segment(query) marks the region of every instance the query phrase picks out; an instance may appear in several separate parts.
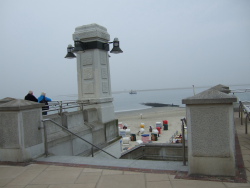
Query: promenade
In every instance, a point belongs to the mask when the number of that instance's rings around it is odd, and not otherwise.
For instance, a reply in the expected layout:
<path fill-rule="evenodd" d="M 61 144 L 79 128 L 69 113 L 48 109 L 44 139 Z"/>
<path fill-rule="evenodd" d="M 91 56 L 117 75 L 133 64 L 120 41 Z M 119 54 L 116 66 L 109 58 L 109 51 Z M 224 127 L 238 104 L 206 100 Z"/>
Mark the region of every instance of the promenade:
<path fill-rule="evenodd" d="M 11 188 L 152 188 L 204 188 L 235 188 L 246 187 L 250 188 L 250 133 L 245 135 L 245 125 L 240 125 L 240 120 L 238 117 L 238 113 L 235 113 L 235 123 L 239 146 L 236 146 L 238 166 L 241 168 L 238 172 L 236 180 L 220 177 L 187 177 L 186 174 L 187 167 L 182 167 L 183 173 L 186 175 L 182 176 L 180 172 L 173 169 L 158 169 L 146 170 L 142 163 L 135 168 L 121 167 L 121 164 L 117 163 L 102 165 L 94 164 L 93 161 L 83 163 L 77 162 L 71 163 L 63 161 L 43 160 L 22 165 L 18 164 L 11 164 L 0 162 L 0 187 Z M 161 161 L 160 163 L 164 164 L 168 162 Z M 246 183 L 234 183 L 237 182 L 248 182 Z M 241 148 L 237 152 L 237 148 Z"/>

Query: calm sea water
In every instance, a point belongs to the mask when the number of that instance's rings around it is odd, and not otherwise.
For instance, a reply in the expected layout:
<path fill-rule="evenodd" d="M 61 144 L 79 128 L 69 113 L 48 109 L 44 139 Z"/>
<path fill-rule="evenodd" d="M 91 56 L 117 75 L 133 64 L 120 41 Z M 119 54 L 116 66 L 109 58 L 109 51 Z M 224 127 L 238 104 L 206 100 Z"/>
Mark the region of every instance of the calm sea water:
<path fill-rule="evenodd" d="M 113 102 L 115 109 L 116 112 L 130 110 L 135 110 L 149 108 L 151 107 L 147 106 L 146 106 L 141 103 L 159 103 L 170 104 L 179 105 L 184 107 L 184 105 L 182 105 L 182 99 L 192 96 L 193 96 L 193 89 L 175 89 L 173 90 L 166 90 L 146 91 L 138 91 L 137 94 L 121 93 L 117 94 L 113 94 L 114 101 Z"/>
<path fill-rule="evenodd" d="M 191 89 L 168 89 L 164 90 L 148 91 L 137 91 L 137 94 L 129 94 L 129 92 L 120 93 L 116 93 L 112 94 L 113 98 L 113 101 L 115 112 L 127 111 L 145 109 L 151 107 L 143 105 L 142 103 L 159 103 L 170 104 L 179 105 L 180 107 L 184 107 L 186 106 L 182 104 L 182 99 L 193 96 L 194 94 L 193 88 L 189 88 Z M 250 92 L 246 92 L 244 93 L 236 93 L 233 95 L 238 96 L 239 100 L 246 101 L 250 101 Z M 77 99 L 77 95 L 67 95 L 69 96 L 65 96 L 57 98 L 56 100 L 75 100 Z M 250 88 L 250 85 L 246 86 L 230 86 L 230 89 L 237 89 Z M 209 88 L 195 88 L 195 93 L 197 94 Z"/>

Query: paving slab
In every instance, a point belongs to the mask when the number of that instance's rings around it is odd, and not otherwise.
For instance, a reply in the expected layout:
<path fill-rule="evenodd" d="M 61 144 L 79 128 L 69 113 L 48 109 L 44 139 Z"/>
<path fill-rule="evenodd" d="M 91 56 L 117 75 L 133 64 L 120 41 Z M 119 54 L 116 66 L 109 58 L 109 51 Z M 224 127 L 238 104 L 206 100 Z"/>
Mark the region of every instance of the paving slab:
<path fill-rule="evenodd" d="M 99 181 L 97 185 L 97 188 L 145 188 L 145 178 L 143 174 L 137 174 L 135 175 L 115 175 L 115 182 L 114 180 L 114 176 L 110 175 L 102 176 Z"/>
<path fill-rule="evenodd" d="M 173 181 L 171 182 L 172 186 L 172 187 L 177 188 L 195 188 L 193 187 L 198 188 L 226 188 L 226 186 L 221 182 L 204 181 L 192 180 L 188 180 L 190 181 Z"/>
<path fill-rule="evenodd" d="M 57 164 L 61 163 L 66 164 L 71 164 L 86 165 L 102 167 L 113 167 L 117 169 L 122 168 L 151 170 L 174 171 L 188 171 L 188 166 L 183 166 L 183 163 L 179 161 L 160 161 L 144 160 L 140 160 L 118 159 L 104 159 L 87 157 L 71 156 L 51 156 L 47 157 L 41 157 L 37 159 L 36 160 L 36 161 L 41 162 L 47 162 Z"/>

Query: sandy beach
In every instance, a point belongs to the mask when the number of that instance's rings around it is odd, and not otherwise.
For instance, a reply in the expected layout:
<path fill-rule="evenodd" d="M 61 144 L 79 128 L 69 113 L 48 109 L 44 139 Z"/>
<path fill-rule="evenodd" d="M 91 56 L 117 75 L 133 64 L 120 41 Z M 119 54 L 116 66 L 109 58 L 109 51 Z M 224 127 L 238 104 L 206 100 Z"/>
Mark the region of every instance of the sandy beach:
<path fill-rule="evenodd" d="M 120 123 L 121 121 L 124 126 L 126 124 L 128 129 L 130 129 L 130 133 L 132 134 L 136 134 L 136 139 L 138 140 L 142 140 L 141 135 L 141 134 L 137 135 L 138 131 L 140 131 L 140 126 L 143 122 L 145 126 L 145 130 L 144 134 L 151 134 L 149 131 L 150 126 L 151 126 L 156 129 L 156 122 L 163 122 L 163 120 L 168 120 L 168 130 L 163 130 L 162 128 L 162 134 L 160 134 L 160 136 L 157 141 L 151 141 L 154 143 L 169 143 L 169 139 L 173 136 L 176 131 L 181 132 L 181 126 L 182 124 L 181 119 L 186 116 L 186 112 L 185 108 L 175 107 L 152 107 L 152 108 L 140 110 L 122 112 L 118 112 L 116 113 L 116 117 Z M 123 147 L 130 147 L 128 148 L 134 147 L 138 143 L 134 141 L 130 141 L 129 143 L 130 144 Z M 127 134 L 127 137 L 130 137 L 130 134 Z"/>

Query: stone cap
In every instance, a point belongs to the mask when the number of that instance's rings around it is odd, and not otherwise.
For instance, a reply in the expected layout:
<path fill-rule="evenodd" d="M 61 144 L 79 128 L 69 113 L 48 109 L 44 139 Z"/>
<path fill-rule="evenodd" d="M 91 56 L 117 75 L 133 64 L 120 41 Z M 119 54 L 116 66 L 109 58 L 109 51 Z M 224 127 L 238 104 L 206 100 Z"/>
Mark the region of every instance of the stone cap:
<path fill-rule="evenodd" d="M 214 89 L 209 89 L 200 93 L 188 98 L 184 99 L 182 99 L 182 104 L 223 104 L 237 102 L 237 97 L 230 95 L 224 93 Z"/>
<path fill-rule="evenodd" d="M 230 90 L 229 87 L 221 84 L 219 84 L 209 89 L 214 89 L 228 94 L 229 92 L 230 94 Z"/>
<path fill-rule="evenodd" d="M 14 99 L 16 100 L 12 100 L 8 102 L 4 103 L 0 105 L 0 111 L 17 111 L 29 109 L 41 108 L 41 107 L 45 105 L 43 103 L 39 103 L 31 101 L 20 99 Z"/>
<path fill-rule="evenodd" d="M 106 28 L 95 23 L 92 24 L 91 24 L 80 26 L 75 28 L 75 32 L 73 34 L 73 40 L 75 41 L 76 39 L 80 40 L 84 42 L 97 41 L 106 42 L 110 40 L 110 36 L 108 33 Z"/>
<path fill-rule="evenodd" d="M 10 101 L 15 100 L 15 98 L 7 97 L 5 98 L 4 98 L 0 100 L 0 104 L 5 103 Z"/>

